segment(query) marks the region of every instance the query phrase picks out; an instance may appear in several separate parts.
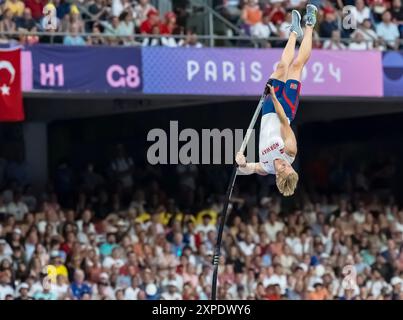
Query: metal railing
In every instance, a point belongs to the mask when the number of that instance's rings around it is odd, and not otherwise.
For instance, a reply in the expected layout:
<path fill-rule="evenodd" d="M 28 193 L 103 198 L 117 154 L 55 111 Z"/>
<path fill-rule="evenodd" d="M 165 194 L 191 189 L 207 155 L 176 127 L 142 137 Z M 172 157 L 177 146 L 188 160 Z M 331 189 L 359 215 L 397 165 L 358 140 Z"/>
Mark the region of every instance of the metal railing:
<path fill-rule="evenodd" d="M 246 35 L 241 35 L 229 36 L 212 34 L 214 35 L 198 35 L 197 38 L 204 46 L 208 46 L 216 40 L 225 41 L 227 47 L 253 47 L 257 48 L 262 47 L 267 47 L 266 44 L 272 44 L 280 46 L 287 40 L 286 38 L 276 37 L 269 37 L 264 39 Z M 111 40 L 114 44 L 117 41 L 122 41 L 121 45 L 130 46 L 142 46 L 145 39 L 158 39 L 162 40 L 171 38 L 176 40 L 176 42 L 187 39 L 187 35 L 151 35 L 147 34 L 121 35 L 113 35 L 102 33 L 77 33 L 73 36 L 79 36 L 85 39 L 104 39 L 106 45 L 111 44 L 107 42 Z M 53 44 L 55 43 L 62 44 L 62 39 L 66 36 L 72 36 L 72 33 L 68 32 L 44 32 L 14 31 L 16 32 L 8 31 L 0 33 L 0 43 L 6 43 L 13 39 L 22 44 L 27 44 L 26 37 L 30 36 L 30 37 L 34 36 L 38 37 L 41 43 Z M 347 45 L 355 41 L 354 39 L 348 38 L 341 38 L 339 43 Z M 373 40 L 363 40 L 362 42 L 366 44 L 366 49 L 371 49 L 375 41 Z M 318 42 L 323 43 L 332 39 L 328 38 L 315 38 L 313 42 Z M 399 45 L 403 45 L 403 38 L 398 41 Z M 92 45 L 90 42 L 86 45 Z"/>

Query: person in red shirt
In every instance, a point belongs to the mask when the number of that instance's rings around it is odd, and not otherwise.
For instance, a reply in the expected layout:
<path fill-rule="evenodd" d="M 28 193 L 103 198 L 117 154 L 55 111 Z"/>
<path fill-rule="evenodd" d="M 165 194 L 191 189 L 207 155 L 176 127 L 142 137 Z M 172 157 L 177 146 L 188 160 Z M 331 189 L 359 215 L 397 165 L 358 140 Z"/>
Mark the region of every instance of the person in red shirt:
<path fill-rule="evenodd" d="M 42 18 L 43 14 L 43 9 L 46 4 L 46 1 L 44 0 L 25 0 L 25 6 L 31 9 L 32 17 L 33 19 L 38 21 Z"/>
<path fill-rule="evenodd" d="M 167 12 L 165 15 L 165 22 L 161 25 L 160 32 L 162 34 L 173 34 L 173 33 L 177 26 L 177 21 L 176 16 L 174 12 Z"/>
<path fill-rule="evenodd" d="M 265 10 L 264 11 L 264 15 L 268 16 L 270 21 L 275 25 L 276 25 L 285 21 L 286 13 L 281 1 L 276 0 L 271 2 L 272 4 L 271 6 L 267 6 Z"/>
<path fill-rule="evenodd" d="M 152 10 L 148 12 L 147 16 L 147 20 L 146 20 L 141 24 L 140 28 L 140 32 L 142 33 L 151 34 L 154 27 L 158 26 L 160 30 L 161 28 L 162 23 L 161 25 L 159 14 L 157 11 Z"/>
<path fill-rule="evenodd" d="M 280 289 L 279 285 L 277 284 L 270 284 L 272 285 L 268 285 L 266 289 L 266 294 L 265 299 L 268 300 L 281 300 Z"/>

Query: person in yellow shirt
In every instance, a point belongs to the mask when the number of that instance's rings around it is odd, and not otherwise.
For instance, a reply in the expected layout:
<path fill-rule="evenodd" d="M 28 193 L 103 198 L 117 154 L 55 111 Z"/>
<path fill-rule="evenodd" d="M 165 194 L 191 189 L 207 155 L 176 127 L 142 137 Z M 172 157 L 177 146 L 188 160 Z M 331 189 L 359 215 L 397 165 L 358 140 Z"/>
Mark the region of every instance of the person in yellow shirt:
<path fill-rule="evenodd" d="M 5 4 L 4 9 L 8 9 L 13 14 L 14 18 L 15 16 L 20 17 L 22 16 L 25 8 L 25 3 L 19 0 L 6 0 Z"/>
<path fill-rule="evenodd" d="M 66 267 L 63 263 L 63 261 L 62 257 L 59 252 L 55 250 L 51 252 L 51 259 L 50 264 L 54 266 L 56 270 L 56 275 L 62 275 L 66 277 L 67 279 L 68 275 L 68 271 Z"/>

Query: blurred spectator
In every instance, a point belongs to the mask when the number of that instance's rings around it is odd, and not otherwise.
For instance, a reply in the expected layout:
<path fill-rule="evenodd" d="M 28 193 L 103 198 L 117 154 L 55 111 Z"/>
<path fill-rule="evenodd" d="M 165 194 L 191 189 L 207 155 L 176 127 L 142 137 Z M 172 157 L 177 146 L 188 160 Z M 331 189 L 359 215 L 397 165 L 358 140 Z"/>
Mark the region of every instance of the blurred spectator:
<path fill-rule="evenodd" d="M 3 12 L 2 20 L 0 20 L 0 38 L 5 39 L 12 38 L 12 36 L 10 35 L 5 35 L 1 33 L 15 33 L 16 31 L 16 25 L 14 21 L 13 20 L 13 16 L 12 12 L 8 9 L 5 9 Z"/>
<path fill-rule="evenodd" d="M 403 39 L 403 10 L 402 1 L 400 0 L 393 0 L 392 5 L 391 11 L 393 19 L 393 22 L 398 25 L 399 30 L 400 34 L 400 38 Z"/>
<path fill-rule="evenodd" d="M 21 29 L 20 28 L 27 30 L 31 30 L 34 26 L 35 28 L 36 24 L 31 14 L 31 9 L 27 7 L 24 10 L 23 16 L 16 19 L 16 25 L 17 29 Z"/>
<path fill-rule="evenodd" d="M 258 23 L 262 23 L 262 19 L 263 13 L 258 4 L 258 0 L 247 0 L 242 10 L 241 17 L 244 29 L 248 33 L 246 34 L 250 34 L 250 28 Z"/>
<path fill-rule="evenodd" d="M 19 0 L 6 0 L 4 6 L 4 10 L 9 10 L 13 17 L 18 17 L 22 16 L 24 11 L 25 5 L 23 1 Z"/>
<path fill-rule="evenodd" d="M 369 7 L 370 7 L 373 14 L 373 18 L 374 18 L 376 23 L 380 22 L 383 14 L 388 8 L 389 4 L 389 1 L 385 0 L 367 0 L 367 3 Z"/>
<path fill-rule="evenodd" d="M 123 145 L 117 145 L 116 150 L 116 154 L 115 158 L 111 162 L 111 168 L 115 179 L 121 183 L 124 188 L 130 188 L 133 184 L 133 180 L 132 176 L 134 168 L 134 162 L 132 158 L 128 156 L 125 149 Z"/>
<path fill-rule="evenodd" d="M 241 14 L 241 4 L 240 4 L 243 0 L 242 1 L 238 0 L 223 0 L 221 4 L 217 7 L 216 8 L 223 16 L 233 23 L 237 23 L 239 21 Z"/>
<path fill-rule="evenodd" d="M 341 41 L 341 34 L 339 30 L 333 30 L 332 33 L 331 38 L 330 40 L 326 40 L 323 45 L 323 49 L 334 50 L 342 50 L 346 49 L 346 47 Z"/>
<path fill-rule="evenodd" d="M 68 14 L 64 15 L 64 17 L 61 22 L 61 31 L 64 32 L 70 30 L 70 26 L 74 24 L 77 29 L 78 34 L 79 33 L 84 33 L 85 31 L 85 25 L 77 6 L 75 5 L 71 5 L 70 7 L 70 11 Z"/>
<path fill-rule="evenodd" d="M 397 25 L 392 22 L 392 16 L 390 11 L 385 11 L 382 15 L 382 22 L 377 25 L 376 29 L 377 35 L 383 39 L 386 43 L 387 47 L 391 49 L 397 49 L 399 45 L 398 41 L 400 36 L 399 31 Z"/>
<path fill-rule="evenodd" d="M 112 16 L 114 16 L 118 17 L 125 11 L 130 11 L 131 13 L 132 6 L 130 1 L 128 0 L 112 0 L 111 12 Z"/>
<path fill-rule="evenodd" d="M 165 20 L 163 24 L 162 23 L 161 28 L 160 30 L 162 35 L 166 34 L 170 35 L 174 33 L 174 32 L 177 27 L 176 21 L 176 17 L 175 13 L 171 12 L 167 12 L 165 15 Z"/>
<path fill-rule="evenodd" d="M 367 19 L 370 19 L 371 15 L 371 13 L 369 7 L 366 6 L 364 0 L 356 0 L 355 3 L 355 9 L 352 13 L 357 24 L 360 25 Z"/>
<path fill-rule="evenodd" d="M 123 41 L 125 44 L 129 44 L 133 43 L 134 39 L 134 30 L 135 32 L 133 18 L 130 12 L 124 11 L 123 11 L 120 16 L 119 18 L 120 22 L 117 31 L 117 35 L 121 37 L 122 37 Z"/>
<path fill-rule="evenodd" d="M 348 48 L 350 50 L 365 50 L 372 49 L 372 43 L 367 43 L 364 41 L 364 37 L 362 33 L 358 32 L 353 34 L 355 35 L 351 38 L 354 40 L 350 42 Z"/>
<path fill-rule="evenodd" d="M 271 31 L 273 27 L 270 21 L 270 19 L 268 15 L 264 15 L 261 23 L 258 23 L 251 28 L 251 35 L 260 39 L 266 39 L 270 37 L 271 33 Z"/>
<path fill-rule="evenodd" d="M 70 25 L 69 35 L 65 36 L 63 40 L 63 44 L 68 45 L 80 45 L 82 46 L 86 44 L 86 43 L 83 37 L 79 35 L 79 28 L 77 24 L 74 23 Z"/>
<path fill-rule="evenodd" d="M 372 24 L 370 19 L 365 19 L 360 27 L 352 33 L 351 37 L 354 38 L 357 34 L 361 34 L 362 36 L 362 40 L 367 44 L 368 48 L 368 49 L 372 49 L 374 47 L 374 43 L 377 39 L 377 35 L 375 31 L 373 29 Z"/>
<path fill-rule="evenodd" d="M 38 22 L 42 17 L 43 13 L 43 9 L 46 3 L 46 1 L 44 0 L 25 0 L 25 4 L 27 8 L 31 9 L 32 17 L 34 19 Z"/>
<path fill-rule="evenodd" d="M 71 285 L 70 287 L 72 298 L 80 300 L 82 299 L 84 295 L 93 293 L 92 292 L 91 287 L 87 284 L 84 282 L 85 276 L 84 272 L 81 270 L 76 270 L 74 276 L 74 281 Z"/>
<path fill-rule="evenodd" d="M 106 21 L 108 18 L 108 14 L 110 10 L 110 8 L 105 4 L 105 0 L 94 0 L 88 8 L 88 11 L 91 16 L 90 17 L 91 25 L 90 23 L 90 28 L 98 21 Z"/>
<path fill-rule="evenodd" d="M 161 25 L 160 18 L 158 12 L 153 10 L 150 10 L 147 15 L 147 19 L 143 21 L 140 27 L 140 32 L 144 34 L 149 34 L 153 33 L 153 29 L 154 27 L 158 27 L 158 32 L 160 35 Z M 155 31 L 154 29 L 154 33 L 155 35 Z"/>
<path fill-rule="evenodd" d="M 319 33 L 320 37 L 327 38 L 331 38 L 333 31 L 338 30 L 338 27 L 336 15 L 334 12 L 329 12 L 325 13 L 324 19 L 320 24 L 319 29 Z"/>
<path fill-rule="evenodd" d="M 139 0 L 137 5 L 134 7 L 133 14 L 134 19 L 136 27 L 141 28 L 142 25 L 144 21 L 146 21 L 149 17 L 149 13 L 152 12 L 158 12 L 156 8 L 149 3 L 149 0 Z M 151 27 L 148 32 L 145 33 L 151 33 Z"/>
<path fill-rule="evenodd" d="M 267 15 L 272 24 L 277 25 L 281 24 L 285 19 L 286 15 L 286 11 L 284 7 L 284 3 L 283 0 L 271 0 L 269 5 L 265 10 L 264 14 Z"/>

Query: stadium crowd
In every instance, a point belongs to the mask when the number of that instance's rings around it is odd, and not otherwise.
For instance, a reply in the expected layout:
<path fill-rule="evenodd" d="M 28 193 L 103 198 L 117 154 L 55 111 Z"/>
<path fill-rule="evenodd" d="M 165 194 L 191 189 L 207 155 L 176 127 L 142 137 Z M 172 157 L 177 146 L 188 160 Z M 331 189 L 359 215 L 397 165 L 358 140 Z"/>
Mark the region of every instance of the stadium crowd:
<path fill-rule="evenodd" d="M 58 166 L 44 192 L 36 193 L 31 189 L 23 160 L 0 160 L 0 300 L 49 299 L 115 300 L 149 299 L 209 299 L 211 293 L 212 261 L 218 216 L 223 204 L 223 193 L 227 179 L 225 170 L 215 167 L 208 169 L 191 165 L 174 167 L 169 183 L 175 184 L 168 187 L 166 175 L 160 167 L 141 167 L 119 144 L 115 156 L 103 171 L 89 164 L 80 173 L 63 160 Z M 278 197 L 278 193 L 267 191 L 268 180 L 247 180 L 246 187 L 238 183 L 234 190 L 228 222 L 224 233 L 219 272 L 218 299 L 250 299 L 273 300 L 288 299 L 403 300 L 403 212 L 391 196 L 378 197 L 375 189 L 376 177 L 367 180 L 365 173 L 353 178 L 351 191 L 317 195 L 300 188 L 299 194 L 290 200 Z"/>
<path fill-rule="evenodd" d="M 40 42 L 54 42 L 69 45 L 135 45 L 142 46 L 197 47 L 204 46 L 196 34 L 209 34 L 205 22 L 205 8 L 196 2 L 185 0 L 140 0 L 136 1 L 122 0 L 53 0 L 50 6 L 46 0 L 4 0 L 0 5 L 0 39 L 3 43 L 13 41 L 25 44 L 34 44 Z M 319 21 L 315 34 L 315 47 L 336 50 L 348 49 L 353 50 L 364 50 L 368 49 L 391 50 L 402 48 L 403 30 L 403 9 L 401 0 L 311 0 L 319 9 Z M 292 9 L 298 9 L 303 13 L 307 0 L 212 0 L 211 4 L 216 11 L 237 28 L 232 28 L 216 19 L 214 33 L 218 35 L 237 36 L 253 36 L 253 41 L 232 41 L 216 42 L 217 45 L 276 47 L 282 46 L 289 33 L 290 13 Z M 53 8 L 57 11 L 57 31 L 65 33 L 64 36 L 47 37 L 35 35 L 35 31 L 55 31 L 53 27 L 49 29 L 45 17 Z M 352 21 L 356 23 L 355 27 L 349 28 Z"/>

